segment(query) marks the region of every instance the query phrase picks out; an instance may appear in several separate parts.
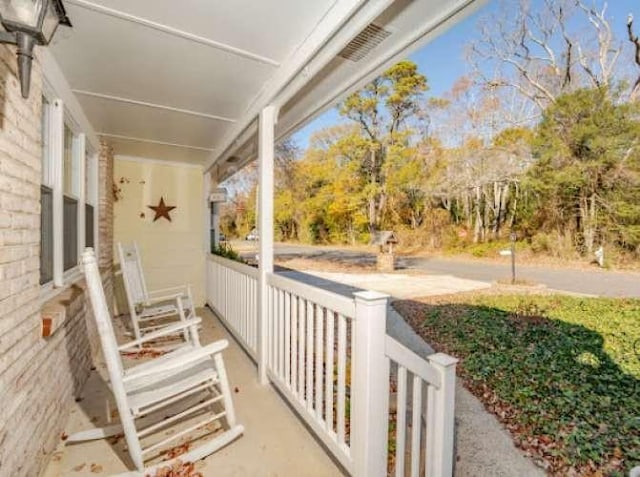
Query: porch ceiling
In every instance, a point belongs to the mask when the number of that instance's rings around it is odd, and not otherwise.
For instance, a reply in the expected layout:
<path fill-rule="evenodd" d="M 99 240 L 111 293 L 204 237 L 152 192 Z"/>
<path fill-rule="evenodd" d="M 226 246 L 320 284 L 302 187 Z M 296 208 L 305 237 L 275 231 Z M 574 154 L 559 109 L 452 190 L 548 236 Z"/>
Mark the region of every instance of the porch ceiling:
<path fill-rule="evenodd" d="M 389 63 L 468 13 L 484 0 L 272 0 L 266 1 L 244 0 L 183 0 L 177 3 L 172 0 L 64 0 L 73 28 L 61 28 L 55 37 L 51 50 L 95 131 L 110 138 L 116 153 L 198 163 L 214 168 L 221 179 L 255 157 L 256 115 L 263 106 L 274 103 L 281 109 L 278 131 L 280 136 L 290 133 L 354 88 L 373 76 Z M 372 21 L 391 34 L 359 61 L 345 60 L 337 54 Z"/>
<path fill-rule="evenodd" d="M 202 162 L 229 127 L 236 122 L 263 85 L 312 30 L 333 2 L 329 0 L 302 2 L 295 0 L 273 0 L 266 2 L 247 0 L 212 0 L 205 2 L 194 0 L 141 0 L 134 2 L 127 0 L 66 0 L 65 5 L 74 28 L 61 28 L 53 41 L 52 52 L 97 133 L 114 136 L 117 154 L 140 153 L 148 145 L 151 153 L 175 160 L 182 157 L 193 162 Z"/>

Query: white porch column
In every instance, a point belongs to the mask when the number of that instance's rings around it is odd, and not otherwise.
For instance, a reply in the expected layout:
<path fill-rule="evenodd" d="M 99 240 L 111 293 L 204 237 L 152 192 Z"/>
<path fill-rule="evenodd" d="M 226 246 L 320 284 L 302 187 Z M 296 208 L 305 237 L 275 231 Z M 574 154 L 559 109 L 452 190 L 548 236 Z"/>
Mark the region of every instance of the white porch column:
<path fill-rule="evenodd" d="M 212 205 L 210 201 L 210 195 L 214 187 L 214 177 L 212 172 L 205 172 L 203 176 L 203 199 L 205 203 L 203 220 L 204 226 L 203 235 L 204 233 L 204 246 L 205 254 L 208 255 L 211 253 L 211 230 L 214 225 L 212 219 Z"/>
<path fill-rule="evenodd" d="M 386 331 L 386 315 L 388 295 L 371 291 L 354 293 L 356 308 L 352 370 L 352 400 L 351 404 L 352 422 L 351 446 L 355 466 L 354 473 L 355 477 L 382 477 L 386 475 L 387 461 L 387 434 L 389 386 L 389 363 L 385 355 Z"/>
<path fill-rule="evenodd" d="M 274 133 L 277 111 L 274 106 L 267 106 L 261 112 L 259 116 L 258 160 L 259 164 L 258 230 L 259 234 L 259 272 L 258 295 L 258 369 L 260 384 L 268 384 L 267 371 L 268 345 L 267 337 L 268 323 L 267 275 L 273 272 L 273 223 L 274 165 Z"/>

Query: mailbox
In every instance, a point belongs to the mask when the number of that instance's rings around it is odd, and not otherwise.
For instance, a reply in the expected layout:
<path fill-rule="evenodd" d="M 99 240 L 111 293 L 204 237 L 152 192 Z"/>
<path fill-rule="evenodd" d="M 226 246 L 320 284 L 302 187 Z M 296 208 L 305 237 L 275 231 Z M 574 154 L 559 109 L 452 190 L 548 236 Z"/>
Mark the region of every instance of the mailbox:
<path fill-rule="evenodd" d="M 392 231 L 379 231 L 374 233 L 371 240 L 371 244 L 379 246 L 381 252 L 393 253 L 393 245 L 397 244 L 398 240 L 396 234 Z"/>

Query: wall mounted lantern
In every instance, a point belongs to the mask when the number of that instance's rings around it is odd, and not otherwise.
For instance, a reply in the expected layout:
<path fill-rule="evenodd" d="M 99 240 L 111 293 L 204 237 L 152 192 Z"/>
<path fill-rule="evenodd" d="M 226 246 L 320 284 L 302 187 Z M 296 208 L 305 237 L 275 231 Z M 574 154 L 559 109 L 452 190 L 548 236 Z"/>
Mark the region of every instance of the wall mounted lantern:
<path fill-rule="evenodd" d="M 0 42 L 13 44 L 17 45 L 18 72 L 21 85 L 22 96 L 26 99 L 29 94 L 32 58 L 34 45 L 48 45 L 59 24 L 72 26 L 66 15 L 62 0 L 0 0 L 0 22 L 6 31 L 0 31 Z"/>

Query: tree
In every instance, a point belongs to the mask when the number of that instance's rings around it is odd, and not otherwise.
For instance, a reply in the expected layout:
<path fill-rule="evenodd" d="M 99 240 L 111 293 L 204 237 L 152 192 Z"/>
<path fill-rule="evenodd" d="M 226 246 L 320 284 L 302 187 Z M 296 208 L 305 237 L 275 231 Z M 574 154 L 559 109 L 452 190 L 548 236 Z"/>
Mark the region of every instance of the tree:
<path fill-rule="evenodd" d="M 592 253 L 597 242 L 611 241 L 633 250 L 640 245 L 640 208 L 637 204 L 640 199 L 640 125 L 637 121 L 637 107 L 631 104 L 617 103 L 604 88 L 578 90 L 573 93 L 560 96 L 544 113 L 542 121 L 535 132 L 534 153 L 538 160 L 529 172 L 529 183 L 539 205 L 537 213 L 539 227 L 573 234 L 579 251 Z"/>
<path fill-rule="evenodd" d="M 394 146 L 399 140 L 407 138 L 403 133 L 407 128 L 409 120 L 416 117 L 420 106 L 419 98 L 423 92 L 427 90 L 427 78 L 417 71 L 417 65 L 410 61 L 402 61 L 386 71 L 359 91 L 349 96 L 339 107 L 340 114 L 354 121 L 360 128 L 359 134 L 364 140 L 361 154 L 357 159 L 360 165 L 359 174 L 366 182 L 365 192 L 368 204 L 367 211 L 369 232 L 373 233 L 379 226 L 386 206 L 387 196 L 385 186 L 386 178 L 384 174 L 389 148 Z"/>
<path fill-rule="evenodd" d="M 591 7 L 581 0 L 542 0 L 542 8 L 532 8 L 532 0 L 521 0 L 517 2 L 503 1 L 497 15 L 487 18 L 480 25 L 481 38 L 471 45 L 471 59 L 476 65 L 476 72 L 483 77 L 483 83 L 502 88 L 513 89 L 532 103 L 540 114 L 561 95 L 585 87 L 603 88 L 603 92 L 610 90 L 623 44 L 616 40 L 606 15 L 607 5 L 603 2 L 601 8 Z M 590 25 L 587 30 L 576 26 Z"/>
<path fill-rule="evenodd" d="M 507 108 L 506 99 L 500 96 L 496 88 L 474 81 L 472 77 L 467 76 L 459 78 L 441 100 L 438 109 L 431 109 L 431 118 L 434 123 L 433 130 L 449 149 L 444 153 L 446 164 L 438 182 L 440 186 L 438 193 L 445 208 L 449 211 L 454 222 L 464 222 L 466 228 L 473 231 L 473 241 L 477 242 L 500 237 L 505 222 L 512 226 L 516 210 L 519 177 L 530 164 L 529 129 L 521 126 L 505 128 L 504 112 Z"/>

